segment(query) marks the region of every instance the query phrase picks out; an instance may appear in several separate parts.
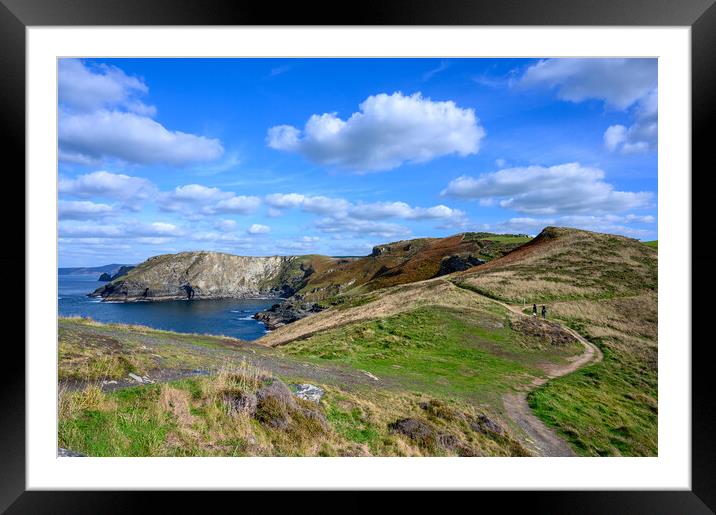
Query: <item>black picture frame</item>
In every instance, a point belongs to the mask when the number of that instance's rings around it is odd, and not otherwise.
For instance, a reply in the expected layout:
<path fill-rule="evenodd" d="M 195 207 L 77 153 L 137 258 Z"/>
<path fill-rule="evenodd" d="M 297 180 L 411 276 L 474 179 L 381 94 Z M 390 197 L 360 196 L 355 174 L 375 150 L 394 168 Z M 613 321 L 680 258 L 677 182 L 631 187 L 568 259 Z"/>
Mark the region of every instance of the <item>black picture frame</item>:
<path fill-rule="evenodd" d="M 692 236 L 710 234 L 706 209 L 711 190 L 703 184 L 712 171 L 708 167 L 714 159 L 707 127 L 714 118 L 716 83 L 716 0 L 601 0 L 442 0 L 436 3 L 424 0 L 287 3 L 279 8 L 271 2 L 204 0 L 0 0 L 0 111 L 3 140 L 7 146 L 5 168 L 5 194 L 24 206 L 25 177 L 19 170 L 25 170 L 25 29 L 32 26 L 93 25 L 460 25 L 691 26 L 692 56 L 692 169 L 700 169 L 699 188 L 692 187 Z M 714 423 L 716 412 L 711 379 L 710 338 L 698 338 L 692 325 L 692 491 L 549 492 L 479 492 L 484 499 L 500 501 L 502 509 L 523 505 L 533 512 L 568 513 L 712 513 L 716 509 Z M 16 343 L 5 342 L 5 361 L 0 380 L 0 509 L 12 513 L 123 513 L 147 507 L 156 500 L 182 505 L 182 511 L 204 505 L 206 493 L 192 497 L 188 493 L 74 492 L 25 491 L 25 350 Z M 2 288 L 15 294 L 5 312 L 6 322 L 23 320 L 25 305 L 23 281 L 29 272 L 25 265 L 25 227 L 18 223 L 5 224 L 15 251 L 0 254 L 0 267 L 16 272 L 7 275 Z M 705 269 L 715 261 L 712 244 L 688 248 L 693 272 Z M 692 293 L 692 320 L 707 320 L 707 303 L 699 303 Z M 712 291 L 713 275 L 706 273 L 699 277 L 699 291 Z M 322 503 L 329 506 L 333 503 L 324 497 Z M 694 180 L 698 175 L 684 169 Z"/>

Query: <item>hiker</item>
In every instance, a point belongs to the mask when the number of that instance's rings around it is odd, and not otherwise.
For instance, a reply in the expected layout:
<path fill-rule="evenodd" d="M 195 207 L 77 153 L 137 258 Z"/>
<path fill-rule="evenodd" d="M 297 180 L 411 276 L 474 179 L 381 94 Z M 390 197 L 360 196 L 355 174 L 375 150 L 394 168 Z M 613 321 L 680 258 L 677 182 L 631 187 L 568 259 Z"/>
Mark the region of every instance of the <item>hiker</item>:
<path fill-rule="evenodd" d="M 546 316 L 547 310 L 545 305 L 542 305 L 541 312 L 542 318 L 545 319 L 546 319 Z"/>
<path fill-rule="evenodd" d="M 537 305 L 535 304 L 533 304 L 533 316 L 536 317 L 537 315 Z"/>

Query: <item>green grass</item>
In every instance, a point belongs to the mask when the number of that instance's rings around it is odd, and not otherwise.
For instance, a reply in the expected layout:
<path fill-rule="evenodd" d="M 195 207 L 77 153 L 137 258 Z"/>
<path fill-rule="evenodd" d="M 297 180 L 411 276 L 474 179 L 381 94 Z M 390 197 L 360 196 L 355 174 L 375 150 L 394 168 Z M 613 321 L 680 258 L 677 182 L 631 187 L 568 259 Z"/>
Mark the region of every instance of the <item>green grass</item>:
<path fill-rule="evenodd" d="M 653 240 L 651 241 L 646 241 L 642 242 L 643 244 L 653 248 L 658 249 L 658 240 Z"/>
<path fill-rule="evenodd" d="M 154 385 L 121 390 L 109 396 L 109 400 L 116 405 L 115 409 L 83 409 L 74 417 L 60 417 L 58 424 L 58 437 L 60 446 L 78 451 L 91 456 L 149 456 L 157 454 L 173 425 L 167 414 L 156 413 L 152 408 L 158 396 L 159 387 Z"/>
<path fill-rule="evenodd" d="M 319 362 L 324 361 L 339 362 L 375 375 L 387 384 L 400 388 L 448 398 L 455 396 L 467 399 L 499 404 L 500 395 L 514 386 L 527 383 L 535 376 L 543 375 L 536 364 L 546 361 L 560 361 L 566 356 L 579 352 L 579 346 L 562 349 L 547 348 L 540 342 L 512 331 L 506 318 L 491 313 L 473 310 L 457 310 L 439 307 L 428 307 L 374 321 L 358 323 L 318 334 L 285 346 L 286 352 Z"/>
<path fill-rule="evenodd" d="M 620 336 L 615 334 L 600 339 L 589 334 L 591 330 L 605 331 L 602 327 L 588 324 L 572 319 L 568 323 L 600 348 L 604 354 L 603 362 L 586 367 L 566 376 L 551 381 L 528 395 L 528 401 L 535 414 L 552 427 L 567 440 L 580 455 L 591 456 L 656 456 L 658 447 L 658 401 L 657 374 L 655 356 L 646 359 L 638 350 L 642 340 L 625 334 Z"/>
<path fill-rule="evenodd" d="M 372 444 L 380 437 L 380 430 L 365 417 L 360 408 L 355 407 L 347 411 L 343 411 L 339 408 L 335 406 L 330 406 L 326 411 L 328 420 L 337 432 L 348 440 L 355 443 L 362 444 Z"/>

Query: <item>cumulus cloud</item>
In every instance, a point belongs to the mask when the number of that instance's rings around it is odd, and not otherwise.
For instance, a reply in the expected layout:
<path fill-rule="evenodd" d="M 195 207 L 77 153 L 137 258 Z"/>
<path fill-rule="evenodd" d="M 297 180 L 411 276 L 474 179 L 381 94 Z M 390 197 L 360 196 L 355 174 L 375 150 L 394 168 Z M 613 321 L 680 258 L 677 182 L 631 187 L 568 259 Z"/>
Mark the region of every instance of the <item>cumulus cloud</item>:
<path fill-rule="evenodd" d="M 281 125 L 270 128 L 267 135 L 267 142 L 270 147 L 279 150 L 298 153 L 307 159 L 318 164 L 361 172 L 387 170 L 393 169 L 405 163 L 418 163 L 453 154 L 467 156 L 478 152 L 480 140 L 486 135 L 473 109 L 459 107 L 452 101 L 433 101 L 417 93 L 407 96 L 397 92 L 390 95 L 383 93 L 369 97 L 359 105 L 359 112 L 354 113 L 346 120 L 340 119 L 336 113 L 313 114 L 301 130 L 289 125 Z"/>
<path fill-rule="evenodd" d="M 147 223 L 132 221 L 122 223 L 101 225 L 99 224 L 59 224 L 59 237 L 64 238 L 125 238 L 160 237 L 169 238 L 182 235 L 184 231 L 174 224 L 163 222 L 157 222 Z"/>
<path fill-rule="evenodd" d="M 58 99 L 60 104 L 70 108 L 85 111 L 95 110 L 114 105 L 121 105 L 132 111 L 147 115 L 156 115 L 156 109 L 152 106 L 148 106 L 139 101 L 137 97 L 148 93 L 148 88 L 141 78 L 126 75 L 122 70 L 114 66 L 103 64 L 91 65 L 83 63 L 80 59 L 69 58 L 58 60 Z"/>
<path fill-rule="evenodd" d="M 442 194 L 459 198 L 497 200 L 501 207 L 532 215 L 579 214 L 587 213 L 596 214 L 626 211 L 648 206 L 651 202 L 653 194 L 649 192 L 637 192 L 615 191 L 612 185 L 604 181 L 604 172 L 598 168 L 584 167 L 577 163 L 569 163 L 550 167 L 534 166 L 519 168 L 510 168 L 491 173 L 484 174 L 479 177 L 462 176 L 450 182 Z"/>
<path fill-rule="evenodd" d="M 60 220 L 81 220 L 106 217 L 115 213 L 114 208 L 108 204 L 96 203 L 89 201 L 66 201 L 60 200 L 58 203 L 58 215 Z"/>
<path fill-rule="evenodd" d="M 101 65 L 91 66 L 77 59 L 65 59 L 60 61 L 59 70 L 59 159 L 78 164 L 93 164 L 109 157 L 132 163 L 149 164 L 161 163 L 177 166 L 215 160 L 223 154 L 224 150 L 219 140 L 166 128 L 154 119 L 156 109 L 141 102 L 136 97 L 148 93 L 148 87 L 141 79 L 129 76 L 115 66 Z"/>
<path fill-rule="evenodd" d="M 359 204 L 352 208 L 349 213 L 354 218 L 371 220 L 389 218 L 395 217 L 412 220 L 435 219 L 464 218 L 465 214 L 462 211 L 450 208 L 444 205 L 439 205 L 427 208 L 419 207 L 412 207 L 404 202 L 379 202 L 377 203 L 369 203 Z"/>
<path fill-rule="evenodd" d="M 518 84 L 524 86 L 542 86 L 556 88 L 558 98 L 568 101 L 581 102 L 590 99 L 602 100 L 608 108 L 625 111 L 629 109 L 635 121 L 628 127 L 621 124 L 612 125 L 605 130 L 603 137 L 605 146 L 608 150 L 625 154 L 640 154 L 656 148 L 658 127 L 657 59 L 626 59 L 549 59 L 541 61 L 527 69 Z"/>
<path fill-rule="evenodd" d="M 308 196 L 296 193 L 282 194 L 284 193 L 274 193 L 266 196 L 265 201 L 272 208 L 279 210 L 274 215 L 280 214 L 280 210 L 300 207 L 303 211 L 311 213 L 335 215 L 340 213 L 344 213 L 351 205 L 347 200 L 340 198 L 321 196 Z"/>
<path fill-rule="evenodd" d="M 157 199 L 157 203 L 161 210 L 172 212 L 180 212 L 190 217 L 222 213 L 249 214 L 255 211 L 261 203 L 260 198 L 253 196 L 238 196 L 232 192 L 224 191 L 218 188 L 195 184 L 175 187 L 172 191 L 160 194 Z"/>
<path fill-rule="evenodd" d="M 147 179 L 104 171 L 97 171 L 87 174 L 81 175 L 75 178 L 60 177 L 58 183 L 58 193 L 86 199 L 91 198 L 104 198 L 122 201 L 126 206 L 135 209 L 144 201 L 155 195 L 156 189 L 152 182 Z"/>
<path fill-rule="evenodd" d="M 542 60 L 528 68 L 518 83 L 524 87 L 541 86 L 556 88 L 558 98 L 576 103 L 591 99 L 603 100 L 607 106 L 623 111 L 648 95 L 657 87 L 657 59 L 617 59 L 585 58 L 581 59 L 559 58 Z"/>
<path fill-rule="evenodd" d="M 90 160 L 110 157 L 133 163 L 183 165 L 196 162 L 214 160 L 223 154 L 223 148 L 219 140 L 177 131 L 170 131 L 153 119 L 130 112 L 101 110 L 93 112 L 59 116 L 59 143 L 64 155 L 71 154 L 76 161 L 77 156 Z"/>
<path fill-rule="evenodd" d="M 410 230 L 403 226 L 397 224 L 391 223 L 352 219 L 353 218 L 340 218 L 326 217 L 317 221 L 315 225 L 318 230 L 327 233 L 341 233 L 339 234 L 351 233 L 389 238 L 401 236 L 406 236 L 410 234 Z"/>
<path fill-rule="evenodd" d="M 254 235 L 267 234 L 271 231 L 270 227 L 265 225 L 259 224 L 252 224 L 249 228 L 247 232 L 250 234 Z"/>
<path fill-rule="evenodd" d="M 607 149 L 611 151 L 617 151 L 623 154 L 635 154 L 644 153 L 652 149 L 656 148 L 658 136 L 658 92 L 656 88 L 640 101 L 636 107 L 634 117 L 636 121 L 629 127 L 619 124 L 608 127 L 604 134 L 604 142 Z"/>
<path fill-rule="evenodd" d="M 280 214 L 282 209 L 299 208 L 306 212 L 328 215 L 333 218 L 351 218 L 361 220 L 377 220 L 389 218 L 400 218 L 408 220 L 447 219 L 461 219 L 465 218 L 465 213 L 441 204 L 430 207 L 413 207 L 404 202 L 383 202 L 354 204 L 345 199 L 339 198 L 319 196 L 307 196 L 296 193 L 278 193 L 265 196 L 265 201 L 272 208 L 279 211 L 273 215 Z"/>

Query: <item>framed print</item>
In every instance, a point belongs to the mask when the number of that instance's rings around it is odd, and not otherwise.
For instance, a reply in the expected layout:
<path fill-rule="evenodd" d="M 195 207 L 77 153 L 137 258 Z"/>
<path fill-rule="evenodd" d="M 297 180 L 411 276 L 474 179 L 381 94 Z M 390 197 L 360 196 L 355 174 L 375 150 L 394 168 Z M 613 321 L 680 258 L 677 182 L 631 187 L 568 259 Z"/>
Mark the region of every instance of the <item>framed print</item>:
<path fill-rule="evenodd" d="M 7 268 L 25 270 L 25 350 L 11 349 L 26 366 L 8 369 L 3 422 L 3 505 L 11 514 L 52 509 L 75 512 L 90 501 L 118 513 L 136 505 L 131 493 L 92 494 L 67 490 L 419 490 L 528 491 L 515 498 L 539 511 L 707 513 L 715 506 L 707 346 L 692 331 L 709 302 L 692 300 L 692 275 L 711 257 L 703 246 L 692 251 L 693 234 L 709 234 L 692 198 L 692 169 L 707 160 L 705 126 L 712 114 L 715 9 L 707 2 L 688 2 L 676 8 L 633 1 L 590 6 L 585 2 L 481 5 L 453 0 L 436 6 L 392 3 L 346 17 L 316 8 L 274 12 L 262 7 L 199 3 L 2 2 L 3 111 L 10 154 L 17 159 L 14 189 L 25 190 L 25 233 L 8 223 L 27 255 L 6 259 Z"/>

